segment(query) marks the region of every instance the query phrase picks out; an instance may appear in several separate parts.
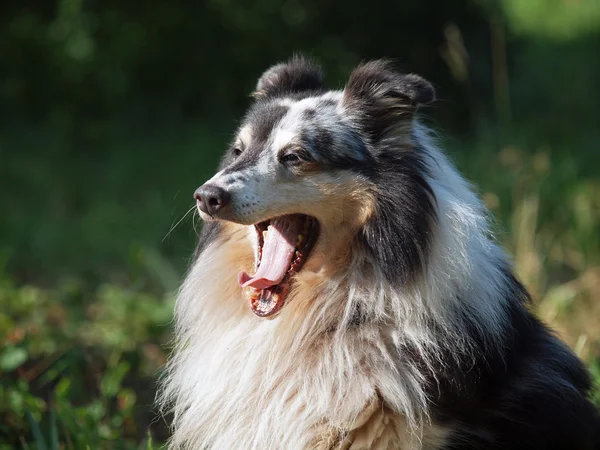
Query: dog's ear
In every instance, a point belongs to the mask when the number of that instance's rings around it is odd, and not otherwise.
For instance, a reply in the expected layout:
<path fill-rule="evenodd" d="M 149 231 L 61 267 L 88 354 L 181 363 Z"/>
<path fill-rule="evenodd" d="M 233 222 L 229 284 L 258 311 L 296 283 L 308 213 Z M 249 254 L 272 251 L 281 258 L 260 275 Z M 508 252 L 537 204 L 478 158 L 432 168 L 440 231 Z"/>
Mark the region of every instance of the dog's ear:
<path fill-rule="evenodd" d="M 411 123 L 414 112 L 419 105 L 431 103 L 435 100 L 435 92 L 433 86 L 420 76 L 412 74 L 401 74 L 394 69 L 390 61 L 384 60 L 376 60 L 361 65 L 352 72 L 344 90 L 343 104 L 353 112 L 361 122 L 366 131 L 374 137 L 380 136 L 390 130 L 395 129 L 399 126 Z"/>
<path fill-rule="evenodd" d="M 299 93 L 305 91 L 319 91 L 324 88 L 322 71 L 319 66 L 315 65 L 308 58 L 301 56 L 295 56 L 287 62 L 278 64 L 268 69 L 259 79 L 255 91 L 252 95 L 256 99 L 289 94 Z"/>

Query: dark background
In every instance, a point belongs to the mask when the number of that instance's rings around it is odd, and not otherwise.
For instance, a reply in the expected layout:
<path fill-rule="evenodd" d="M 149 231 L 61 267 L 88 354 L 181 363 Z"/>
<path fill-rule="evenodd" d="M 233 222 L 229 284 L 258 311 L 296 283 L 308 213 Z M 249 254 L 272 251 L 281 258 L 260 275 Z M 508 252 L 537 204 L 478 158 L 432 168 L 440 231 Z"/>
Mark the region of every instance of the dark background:
<path fill-rule="evenodd" d="M 523 0 L 337 1 L 263 0 L 252 2 L 231 0 L 142 2 L 75 0 L 33 1 L 4 0 L 0 5 L 0 333 L 0 449 L 49 446 L 59 448 L 152 448 L 166 438 L 165 424 L 153 411 L 154 386 L 168 350 L 173 295 L 189 261 L 200 224 L 193 208 L 192 191 L 210 176 L 245 107 L 258 76 L 269 66 L 301 51 L 322 62 L 330 87 L 341 88 L 353 66 L 366 59 L 392 56 L 403 69 L 423 75 L 437 87 L 438 101 L 423 111 L 423 119 L 439 133 L 447 152 L 476 187 L 497 219 L 498 237 L 513 255 L 519 275 L 535 295 L 539 315 L 552 324 L 600 378 L 600 173 L 600 3 L 595 0 Z"/>

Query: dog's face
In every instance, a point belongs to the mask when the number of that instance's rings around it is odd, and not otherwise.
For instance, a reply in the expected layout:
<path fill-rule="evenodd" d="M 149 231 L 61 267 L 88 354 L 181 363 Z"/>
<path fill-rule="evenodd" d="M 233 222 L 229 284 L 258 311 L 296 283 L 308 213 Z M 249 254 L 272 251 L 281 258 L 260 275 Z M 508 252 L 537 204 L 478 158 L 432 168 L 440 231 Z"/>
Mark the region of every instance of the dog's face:
<path fill-rule="evenodd" d="M 257 101 L 250 110 L 223 162 L 223 169 L 206 183 L 217 186 L 227 192 L 228 205 L 218 209 L 212 216 L 218 219 L 249 225 L 277 216 L 299 213 L 312 216 L 324 222 L 330 220 L 327 205 L 334 206 L 337 201 L 344 201 L 351 196 L 361 172 L 373 164 L 372 158 L 357 132 L 352 129 L 352 123 L 343 113 L 340 93 L 326 93 L 301 99 L 271 98 Z M 201 211 L 203 219 L 211 220 L 211 211 Z"/>
<path fill-rule="evenodd" d="M 390 71 L 384 63 L 367 64 L 354 71 L 344 91 L 325 91 L 320 71 L 304 59 L 296 58 L 287 63 L 274 66 L 261 77 L 254 95 L 256 99 L 246 116 L 222 162 L 220 171 L 195 192 L 202 219 L 228 221 L 255 228 L 256 272 L 253 276 L 241 272 L 238 283 L 248 289 L 253 311 L 260 316 L 273 315 L 282 307 L 293 277 L 305 265 L 316 245 L 320 252 L 327 252 L 341 237 L 346 238 L 368 220 L 375 207 L 376 179 L 381 164 L 376 151 L 388 134 L 410 141 L 410 126 L 414 105 L 432 100 L 433 93 L 429 84 L 420 78 L 411 75 L 401 76 Z"/>

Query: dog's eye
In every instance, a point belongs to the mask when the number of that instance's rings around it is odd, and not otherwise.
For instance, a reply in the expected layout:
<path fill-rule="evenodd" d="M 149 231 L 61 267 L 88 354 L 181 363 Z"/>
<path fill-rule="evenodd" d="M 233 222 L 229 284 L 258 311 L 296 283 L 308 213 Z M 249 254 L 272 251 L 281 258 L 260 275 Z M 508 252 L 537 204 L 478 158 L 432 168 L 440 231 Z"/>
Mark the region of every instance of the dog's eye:
<path fill-rule="evenodd" d="M 237 147 L 233 149 L 233 153 L 235 157 L 240 156 L 243 151 L 241 148 Z"/>
<path fill-rule="evenodd" d="M 283 164 L 289 165 L 293 165 L 312 160 L 309 154 L 302 150 L 297 150 L 282 154 L 279 158 L 279 161 Z"/>
<path fill-rule="evenodd" d="M 298 162 L 300 161 L 300 157 L 296 154 L 292 153 L 288 153 L 290 154 L 283 155 L 280 159 L 281 162 L 288 163 L 293 163 Z"/>

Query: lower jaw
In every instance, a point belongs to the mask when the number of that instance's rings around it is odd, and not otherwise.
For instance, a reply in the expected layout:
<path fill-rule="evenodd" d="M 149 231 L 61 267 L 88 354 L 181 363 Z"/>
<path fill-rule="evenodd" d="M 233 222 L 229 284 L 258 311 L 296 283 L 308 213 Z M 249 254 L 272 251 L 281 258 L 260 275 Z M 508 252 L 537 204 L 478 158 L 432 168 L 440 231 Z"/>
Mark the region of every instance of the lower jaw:
<path fill-rule="evenodd" d="M 285 298 L 287 294 L 289 286 L 283 286 L 281 284 L 259 291 L 252 288 L 248 288 L 248 295 L 252 311 L 259 317 L 266 317 L 273 316 L 279 312 L 283 307 L 285 303 Z"/>

